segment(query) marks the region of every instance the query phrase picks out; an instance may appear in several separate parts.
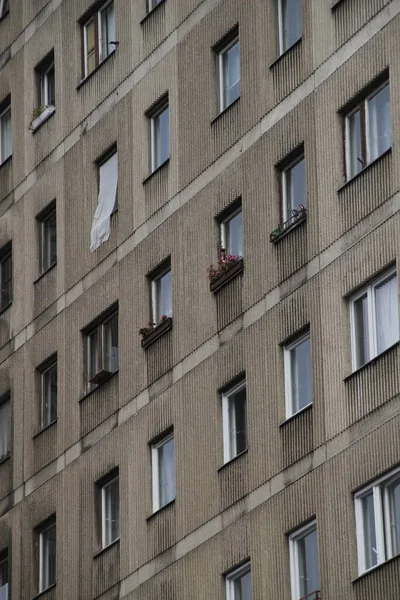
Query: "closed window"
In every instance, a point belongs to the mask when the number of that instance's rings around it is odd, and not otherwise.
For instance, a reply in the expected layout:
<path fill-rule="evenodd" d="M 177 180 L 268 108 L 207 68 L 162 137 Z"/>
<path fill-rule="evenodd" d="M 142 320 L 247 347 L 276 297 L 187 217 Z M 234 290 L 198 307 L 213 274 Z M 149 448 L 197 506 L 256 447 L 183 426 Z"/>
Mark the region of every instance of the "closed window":
<path fill-rule="evenodd" d="M 54 54 L 53 50 L 38 66 L 36 69 L 39 86 L 39 106 L 43 108 L 47 106 L 55 106 L 55 77 Z"/>
<path fill-rule="evenodd" d="M 105 159 L 101 159 L 97 162 L 99 186 L 98 202 L 93 219 L 91 234 L 91 244 L 90 248 L 92 252 L 98 248 L 103 243 L 109 239 L 110 233 L 110 218 L 113 212 L 117 209 L 118 199 L 118 153 L 114 150 L 111 155 L 108 153 Z"/>
<path fill-rule="evenodd" d="M 119 476 L 115 475 L 108 481 L 101 486 L 101 502 L 102 524 L 102 547 L 104 548 L 115 541 L 120 538 L 120 516 L 119 493 Z"/>
<path fill-rule="evenodd" d="M 224 110 L 236 100 L 240 97 L 240 48 L 238 35 L 233 39 L 232 39 L 220 49 L 218 53 L 219 69 L 219 84 L 220 106 L 220 112 Z"/>
<path fill-rule="evenodd" d="M 170 143 L 169 120 L 169 110 L 168 99 L 155 110 L 149 114 L 150 122 L 150 132 L 151 138 L 150 142 L 151 160 L 151 171 L 154 171 L 168 160 L 170 156 Z"/>
<path fill-rule="evenodd" d="M 302 0 L 278 0 L 278 18 L 279 40 L 279 50 L 280 54 L 284 53 L 287 50 L 302 37 Z"/>
<path fill-rule="evenodd" d="M 251 566 L 249 561 L 231 572 L 225 577 L 226 583 L 226 600 L 251 600 L 252 596 L 251 575 Z"/>
<path fill-rule="evenodd" d="M 54 422 L 57 418 L 57 361 L 54 357 L 44 368 L 40 370 L 41 395 L 40 410 L 40 423 L 42 429 Z"/>
<path fill-rule="evenodd" d="M 56 522 L 54 518 L 43 527 L 39 529 L 39 592 L 41 593 L 56 583 Z"/>
<path fill-rule="evenodd" d="M 5 309 L 12 301 L 12 248 L 11 243 L 7 243 L 0 251 L 0 310 Z"/>
<path fill-rule="evenodd" d="M 356 494 L 355 499 L 356 523 L 359 573 L 360 574 L 384 562 L 394 556 L 400 554 L 400 468 L 395 471 L 381 478 Z"/>
<path fill-rule="evenodd" d="M 115 50 L 115 24 L 114 1 L 112 0 L 105 4 L 88 19 L 83 25 L 84 59 L 84 74 L 85 78 L 89 74 L 104 60 Z"/>
<path fill-rule="evenodd" d="M 162 317 L 172 317 L 172 273 L 170 263 L 151 279 L 152 307 L 152 317 L 155 324 L 159 323 L 162 319 Z"/>
<path fill-rule="evenodd" d="M 174 447 L 174 435 L 171 433 L 156 443 L 152 445 L 152 467 L 153 489 L 153 511 L 157 511 L 175 499 L 175 470 Z"/>
<path fill-rule="evenodd" d="M 0 19 L 6 15 L 9 11 L 9 0 L 0 0 Z M 2 600 L 1 598 L 0 596 L 0 600 Z"/>
<path fill-rule="evenodd" d="M 305 169 L 305 162 L 304 155 L 298 155 L 282 172 L 283 220 L 286 221 L 297 214 L 298 211 L 307 207 Z"/>
<path fill-rule="evenodd" d="M 318 548 L 317 527 L 315 521 L 298 530 L 289 537 L 290 560 L 292 593 L 292 600 L 298 600 L 302 599 L 313 600 L 319 600 L 320 585 Z"/>
<path fill-rule="evenodd" d="M 359 103 L 351 112 L 346 115 L 346 155 L 347 179 L 351 178 L 389 149 L 392 145 L 392 138 L 390 108 L 390 91 L 389 82 L 385 83 Z"/>
<path fill-rule="evenodd" d="M 224 463 L 228 462 L 246 450 L 248 445 L 247 436 L 247 412 L 246 389 L 246 382 L 243 380 L 223 393 L 222 398 L 223 428 L 224 456 Z"/>
<path fill-rule="evenodd" d="M 351 298 L 350 306 L 352 341 L 352 361 L 354 370 L 376 357 L 399 340 L 398 299 L 398 286 L 396 270 L 392 270 L 375 280 Z"/>
<path fill-rule="evenodd" d="M 87 352 L 87 365 L 89 388 L 92 389 L 92 386 L 100 384 L 118 369 L 118 312 L 115 310 L 94 326 L 88 329 L 86 334 Z"/>
<path fill-rule="evenodd" d="M 8 600 L 8 594 L 9 572 L 8 550 L 7 550 L 0 553 L 0 600 Z"/>
<path fill-rule="evenodd" d="M 54 201 L 48 207 L 37 216 L 39 228 L 40 258 L 40 273 L 42 274 L 57 262 L 57 240 L 56 217 L 56 206 Z"/>
<path fill-rule="evenodd" d="M 243 256 L 243 231 L 242 210 L 241 206 L 224 216 L 220 224 L 221 245 L 225 252 L 234 256 Z"/>
<path fill-rule="evenodd" d="M 149 12 L 155 8 L 162 0 L 148 0 L 148 10 Z"/>
<path fill-rule="evenodd" d="M 11 103 L 9 102 L 1 106 L 0 111 L 0 165 L 11 156 L 12 152 L 12 132 L 11 109 Z"/>
<path fill-rule="evenodd" d="M 0 461 L 4 459 L 10 455 L 11 451 L 11 403 L 10 394 L 6 393 L 0 397 Z"/>
<path fill-rule="evenodd" d="M 285 386 L 286 410 L 286 417 L 288 418 L 312 403 L 312 381 L 311 358 L 311 348 L 309 331 L 284 348 Z"/>

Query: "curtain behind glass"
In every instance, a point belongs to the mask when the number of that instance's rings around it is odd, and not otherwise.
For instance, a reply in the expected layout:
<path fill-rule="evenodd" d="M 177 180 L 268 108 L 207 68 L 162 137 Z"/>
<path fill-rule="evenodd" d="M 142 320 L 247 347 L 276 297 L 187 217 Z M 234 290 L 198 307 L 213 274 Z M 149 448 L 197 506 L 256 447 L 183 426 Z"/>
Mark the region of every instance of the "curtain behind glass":
<path fill-rule="evenodd" d="M 243 256 L 243 246 L 242 215 L 241 211 L 231 219 L 226 222 L 226 237 L 227 237 L 225 250 L 229 253 L 235 256 Z"/>
<path fill-rule="evenodd" d="M 157 307 L 157 312 L 156 316 L 157 322 L 163 316 L 172 317 L 172 274 L 170 270 L 166 274 L 161 277 L 158 281 L 159 289 Z"/>
<path fill-rule="evenodd" d="M 377 342 L 377 352 L 379 354 L 388 348 L 399 340 L 398 302 L 397 281 L 397 276 L 395 276 L 379 285 L 375 289 L 376 324 Z"/>
<path fill-rule="evenodd" d="M 370 153 L 369 160 L 373 161 L 391 147 L 392 143 L 390 109 L 390 90 L 389 85 L 387 85 L 368 101 L 369 131 L 369 143 Z"/>

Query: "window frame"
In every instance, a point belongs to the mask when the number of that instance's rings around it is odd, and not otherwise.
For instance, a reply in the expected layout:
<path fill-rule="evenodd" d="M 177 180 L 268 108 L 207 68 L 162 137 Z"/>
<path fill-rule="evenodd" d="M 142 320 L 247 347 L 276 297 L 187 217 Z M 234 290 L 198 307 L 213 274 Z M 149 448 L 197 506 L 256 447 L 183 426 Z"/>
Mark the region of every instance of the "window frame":
<path fill-rule="evenodd" d="M 47 522 L 38 529 L 39 541 L 39 593 L 43 593 L 48 589 L 56 584 L 56 580 L 50 583 L 45 587 L 44 578 L 44 553 L 43 538 L 44 534 L 50 530 L 51 528 L 55 527 L 56 537 L 57 535 L 56 517 L 51 517 Z M 56 548 L 57 546 L 57 536 L 56 538 Z M 57 559 L 57 551 L 55 556 Z"/>
<path fill-rule="evenodd" d="M 5 564 L 5 570 L 7 581 L 5 582 L 0 581 L 0 592 L 6 585 L 7 587 L 7 598 L 8 596 L 8 589 L 10 581 L 10 564 L 9 553 L 8 548 L 6 548 L 0 552 L 0 574 Z"/>
<path fill-rule="evenodd" d="M 40 105 L 46 107 L 48 106 L 55 107 L 55 96 L 54 99 L 54 103 L 49 102 L 49 82 L 48 84 L 49 77 L 49 73 L 52 69 L 54 72 L 54 97 L 55 95 L 55 67 L 54 56 L 51 61 L 40 73 Z"/>
<path fill-rule="evenodd" d="M 281 170 L 281 179 L 282 201 L 282 214 L 283 222 L 288 221 L 293 215 L 288 213 L 288 193 L 289 189 L 288 182 L 288 175 L 291 170 L 301 162 L 304 161 L 305 181 L 305 197 L 307 197 L 306 178 L 306 170 L 305 155 L 304 149 L 300 152 L 296 153 L 296 155 L 288 162 L 285 165 Z"/>
<path fill-rule="evenodd" d="M 9 390 L 0 396 L 0 408 L 2 408 L 5 404 L 9 403 L 9 418 L 8 427 L 9 447 L 7 452 L 4 456 L 0 456 L 0 462 L 2 462 L 11 456 L 12 450 L 12 415 L 11 394 Z"/>
<path fill-rule="evenodd" d="M 251 566 L 251 561 L 247 559 L 244 563 L 230 571 L 225 576 L 226 600 L 239 600 L 241 599 L 236 597 L 235 588 L 235 583 L 239 580 L 245 575 L 252 573 Z"/>
<path fill-rule="evenodd" d="M 231 254 L 231 250 L 227 246 L 227 242 L 229 235 L 227 230 L 227 226 L 230 221 L 234 218 L 241 213 L 242 215 L 242 246 L 243 244 L 243 214 L 242 205 L 241 203 L 237 206 L 236 206 L 229 211 L 225 211 L 223 217 L 219 220 L 220 237 L 221 247 Z M 244 252 L 242 252 L 241 257 L 243 257 Z"/>
<path fill-rule="evenodd" d="M 8 101 L 3 104 L 2 110 L 0 107 L 0 166 L 8 160 L 12 155 L 13 148 L 12 147 L 12 120 L 11 123 L 11 153 L 7 156 L 4 159 L 1 151 L 2 145 L 3 128 L 2 121 L 4 116 L 9 112 L 10 114 L 10 121 L 12 117 L 11 108 L 11 101 Z"/>
<path fill-rule="evenodd" d="M 39 228 L 39 272 L 41 276 L 52 267 L 57 264 L 57 212 L 55 199 L 50 204 L 43 209 L 36 217 Z M 53 217 L 55 218 L 55 238 L 56 250 L 55 259 L 51 262 L 51 249 L 50 231 L 46 226 Z M 48 253 L 47 259 L 45 261 L 45 255 Z"/>
<path fill-rule="evenodd" d="M 158 307 L 159 301 L 158 284 L 164 276 L 171 272 L 171 308 L 172 306 L 173 293 L 172 286 L 172 272 L 171 263 L 169 260 L 164 266 L 157 270 L 151 278 L 151 301 L 152 323 L 158 324 L 160 320 L 163 315 L 161 314 L 157 318 Z M 173 313 L 173 310 L 171 310 L 172 315 L 165 315 L 168 317 L 172 317 Z"/>
<path fill-rule="evenodd" d="M 388 76 L 383 81 L 367 94 L 360 99 L 349 111 L 345 113 L 345 163 L 346 181 L 350 181 L 354 177 L 364 170 L 367 166 L 376 160 L 391 148 L 391 147 L 371 161 L 371 149 L 369 123 L 369 102 L 381 91 L 388 85 L 390 93 L 390 81 Z M 350 131 L 350 119 L 359 111 L 360 113 L 360 139 L 361 155 L 361 169 L 355 173 L 351 174 L 351 153 L 352 149 Z M 392 114 L 390 120 L 391 132 L 392 130 Z M 390 100 L 390 109 L 392 108 Z"/>
<path fill-rule="evenodd" d="M 351 344 L 351 350 L 352 372 L 356 371 L 376 358 L 387 349 L 378 354 L 377 347 L 376 316 L 376 309 L 375 296 L 374 292 L 375 288 L 389 280 L 394 276 L 397 278 L 397 301 L 398 299 L 398 276 L 396 266 L 394 266 L 378 276 L 374 278 L 367 284 L 362 287 L 353 295 L 349 298 L 350 310 Z M 369 336 L 369 348 L 370 356 L 369 360 L 362 364 L 358 364 L 357 349 L 357 345 L 356 341 L 357 337 L 355 311 L 355 303 L 366 294 L 367 296 L 368 330 Z M 399 302 L 397 308 L 399 315 Z M 400 338 L 400 333 L 399 333 L 397 342 Z"/>
<path fill-rule="evenodd" d="M 166 95 L 148 115 L 150 122 L 150 165 L 151 173 L 153 173 L 163 165 L 170 159 L 170 111 L 169 96 Z M 156 120 L 168 109 L 168 157 L 163 161 L 158 164 L 156 155 L 157 151 L 157 133 Z M 161 148 L 161 140 L 160 129 L 158 125 L 159 140 L 158 143 Z"/>
<path fill-rule="evenodd" d="M 311 361 L 311 342 L 310 329 L 309 327 L 294 338 L 287 344 L 283 347 L 284 353 L 284 372 L 285 394 L 285 400 L 286 420 L 298 414 L 313 404 L 313 399 L 311 395 L 311 402 L 296 411 L 293 410 L 292 376 L 291 369 L 291 352 L 298 346 L 308 339 L 310 342 L 310 363 Z M 311 370 L 311 392 L 312 390 L 312 368 Z"/>
<path fill-rule="evenodd" d="M 103 550 L 116 542 L 120 539 L 120 482 L 119 471 L 116 471 L 107 478 L 100 483 L 101 505 L 101 544 Z M 118 483 L 118 536 L 107 543 L 106 544 L 107 522 L 107 517 L 105 508 L 106 506 L 105 498 L 106 488 L 117 481 Z"/>
<path fill-rule="evenodd" d="M 117 304 L 103 315 L 105 316 L 97 318 L 94 324 L 90 325 L 84 330 L 86 354 L 86 380 L 89 391 L 94 389 L 119 370 L 119 353 L 118 356 L 118 365 L 116 371 L 109 371 L 106 367 L 106 360 L 105 335 L 104 327 L 115 318 L 117 318 L 118 352 L 119 350 L 119 308 Z M 93 351 L 91 347 L 92 343 L 91 337 L 96 333 L 97 337 L 97 347 L 95 351 L 97 354 L 97 372 L 92 374 L 91 367 Z"/>
<path fill-rule="evenodd" d="M 285 53 L 302 39 L 302 31 L 298 39 L 291 44 L 285 47 L 284 38 L 284 26 L 283 9 L 282 2 L 285 0 L 278 0 L 278 48 L 279 56 L 281 56 Z M 301 8 L 302 10 L 302 0 L 299 0 Z M 302 27 L 303 25 L 303 17 L 302 19 Z"/>
<path fill-rule="evenodd" d="M 173 428 L 171 430 L 151 444 L 151 454 L 152 476 L 152 496 L 153 514 L 160 510 L 175 500 L 176 496 L 176 480 L 175 441 L 175 433 Z M 173 463 L 174 471 L 174 497 L 165 504 L 161 505 L 160 480 L 160 469 L 159 450 L 167 443 L 172 440 L 174 440 L 174 465 Z"/>
<path fill-rule="evenodd" d="M 225 104 L 224 81 L 225 77 L 224 60 L 224 55 L 233 47 L 237 44 L 239 44 L 239 82 L 241 82 L 240 59 L 240 40 L 238 28 L 235 28 L 234 33 L 228 36 L 223 44 L 218 47 L 218 69 L 219 109 L 220 114 L 223 112 L 237 100 L 240 98 L 240 92 L 238 98 L 229 103 Z"/>
<path fill-rule="evenodd" d="M 0 313 L 8 308 L 12 304 L 13 298 L 13 267 L 12 246 L 12 242 L 8 241 L 0 250 Z M 7 260 L 10 260 L 11 264 L 10 269 L 11 275 L 11 279 L 7 283 L 8 285 L 11 281 L 10 292 L 7 302 L 3 302 L 3 297 L 4 287 L 3 283 L 4 275 L 3 273 L 4 265 Z"/>
<path fill-rule="evenodd" d="M 107 9 L 110 4 L 114 4 L 114 12 L 115 10 L 115 4 L 114 0 L 106 0 L 103 4 L 99 5 L 88 17 L 81 20 L 83 43 L 83 80 L 96 70 L 96 68 L 106 60 L 115 51 L 115 47 L 109 54 L 103 57 L 102 54 L 102 18 L 101 16 L 105 9 Z M 88 71 L 87 40 L 87 27 L 93 22 L 94 24 L 95 61 L 95 67 L 90 71 Z"/>
<path fill-rule="evenodd" d="M 240 380 L 222 392 L 222 413 L 223 435 L 223 455 L 224 465 L 235 459 L 248 449 L 248 428 L 247 405 L 247 391 L 246 378 L 242 377 Z M 229 408 L 231 397 L 244 389 L 246 390 L 246 449 L 239 453 L 237 452 L 237 448 L 231 448 L 231 439 L 230 432 L 232 428 L 231 426 Z"/>
<path fill-rule="evenodd" d="M 389 485 L 395 481 L 400 481 L 400 466 L 394 470 L 380 477 L 358 491 L 354 494 L 355 512 L 358 567 L 359 576 L 375 569 L 395 556 L 400 556 L 400 552 L 393 555 L 392 541 L 390 533 L 390 510 L 387 489 Z M 365 540 L 363 520 L 362 500 L 372 492 L 373 496 L 374 512 L 374 524 L 377 549 L 376 548 L 377 564 L 366 569 L 365 562 Z"/>
<path fill-rule="evenodd" d="M 318 570 L 319 568 L 319 558 L 318 535 L 317 519 L 314 519 L 305 524 L 289 535 L 289 547 L 290 569 L 291 590 L 292 596 L 292 600 L 302 600 L 303 597 L 300 596 L 300 564 L 299 557 L 298 542 L 309 534 L 316 530 L 317 534 L 317 542 L 318 564 Z"/>
<path fill-rule="evenodd" d="M 48 427 L 57 421 L 58 407 L 58 366 L 57 355 L 53 355 L 53 357 L 50 357 L 40 369 L 39 367 L 40 381 L 40 431 Z M 55 367 L 56 369 L 57 391 L 55 409 L 56 413 L 56 417 L 48 422 L 44 422 L 45 406 L 46 400 L 45 393 L 46 387 L 47 389 L 45 378 Z"/>

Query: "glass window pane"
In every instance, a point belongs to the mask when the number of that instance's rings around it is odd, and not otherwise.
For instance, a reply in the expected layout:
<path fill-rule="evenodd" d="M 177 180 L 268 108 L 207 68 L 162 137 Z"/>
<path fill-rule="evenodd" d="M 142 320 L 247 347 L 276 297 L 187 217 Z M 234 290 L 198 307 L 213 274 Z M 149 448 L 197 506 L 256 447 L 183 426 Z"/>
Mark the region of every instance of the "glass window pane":
<path fill-rule="evenodd" d="M 282 50 L 283 52 L 292 46 L 295 42 L 301 38 L 302 34 L 302 13 L 301 6 L 302 0 L 282 0 L 282 6 L 283 46 Z"/>
<path fill-rule="evenodd" d="M 54 421 L 57 417 L 57 365 L 56 363 L 42 374 L 42 427 L 45 427 Z"/>
<path fill-rule="evenodd" d="M 286 219 L 289 219 L 292 215 L 292 210 L 294 209 L 298 210 L 301 203 L 306 208 L 306 193 L 305 170 L 305 161 L 304 158 L 284 172 L 286 188 Z"/>
<path fill-rule="evenodd" d="M 55 74 L 54 63 L 49 69 L 46 74 L 47 84 L 47 96 L 45 100 L 44 104 L 55 106 Z"/>
<path fill-rule="evenodd" d="M 107 370 L 113 373 L 118 369 L 118 315 L 116 315 L 104 324 L 104 338 L 105 366 Z"/>
<path fill-rule="evenodd" d="M 4 458 L 10 453 L 11 449 L 11 404 L 10 400 L 8 400 L 0 405 L 0 459 Z"/>
<path fill-rule="evenodd" d="M 247 449 L 247 417 L 246 394 L 246 387 L 229 396 L 229 420 L 230 442 L 230 457 L 231 459 Z"/>
<path fill-rule="evenodd" d="M 392 143 L 390 107 L 390 90 L 389 85 L 387 85 L 368 101 L 369 149 L 369 161 L 373 161 L 391 147 Z"/>
<path fill-rule="evenodd" d="M 162 316 L 172 317 L 172 274 L 170 270 L 166 273 L 156 281 L 156 290 L 157 295 L 156 304 L 156 314 L 155 316 L 156 322 L 159 322 Z"/>
<path fill-rule="evenodd" d="M 243 256 L 243 242 L 242 219 L 242 211 L 241 211 L 230 219 L 226 221 L 223 225 L 225 229 L 225 241 L 226 249 L 227 253 L 236 256 Z"/>
<path fill-rule="evenodd" d="M 88 337 L 89 351 L 89 380 L 97 373 L 99 369 L 98 356 L 98 330 L 94 330 Z"/>
<path fill-rule="evenodd" d="M 42 570 L 41 577 L 41 591 L 56 583 L 56 525 L 54 524 L 41 533 L 42 542 L 41 545 L 42 554 L 41 561 Z"/>
<path fill-rule="evenodd" d="M 170 156 L 169 131 L 169 107 L 166 107 L 159 115 L 153 118 L 154 138 L 153 142 L 154 146 L 154 159 L 153 169 L 155 169 L 162 165 Z"/>
<path fill-rule="evenodd" d="M 240 578 L 240 592 L 239 599 L 242 600 L 251 600 L 251 573 L 250 571 L 246 573 Z"/>
<path fill-rule="evenodd" d="M 12 128 L 11 113 L 11 109 L 8 109 L 0 118 L 0 163 L 5 161 L 12 153 Z"/>
<path fill-rule="evenodd" d="M 103 545 L 106 546 L 118 539 L 120 535 L 119 492 L 119 478 L 116 478 L 104 486 L 103 491 L 103 525 L 104 529 L 103 536 Z"/>
<path fill-rule="evenodd" d="M 1 588 L 5 586 L 8 582 L 8 560 L 7 558 L 1 561 L 0 562 L 0 590 L 1 592 Z M 1 593 L 0 595 L 0 600 L 1 600 Z"/>
<path fill-rule="evenodd" d="M 368 319 L 368 313 L 367 294 L 366 294 L 354 302 L 354 327 L 356 351 L 356 366 L 360 367 L 371 359 L 370 352 L 369 326 Z"/>
<path fill-rule="evenodd" d="M 392 278 L 382 283 L 375 287 L 376 330 L 377 338 L 377 348 L 378 354 L 384 351 L 399 340 L 398 302 L 397 281 L 397 277 L 395 274 Z"/>
<path fill-rule="evenodd" d="M 317 530 L 315 529 L 298 540 L 299 577 L 300 591 L 300 597 L 304 597 L 314 591 L 320 590 L 318 551 Z"/>
<path fill-rule="evenodd" d="M 310 339 L 308 336 L 291 350 L 291 374 L 292 396 L 292 415 L 312 402 L 312 382 L 311 359 L 311 350 Z"/>
<path fill-rule="evenodd" d="M 351 178 L 361 171 L 363 167 L 363 159 L 361 145 L 360 111 L 358 110 L 348 117 L 348 141 L 347 139 L 348 146 L 347 150 L 348 154 L 348 178 Z"/>
<path fill-rule="evenodd" d="M 93 17 L 86 25 L 85 28 L 86 52 L 86 75 L 90 73 L 95 69 L 96 65 L 96 55 L 95 32 L 95 25 Z"/>
<path fill-rule="evenodd" d="M 389 534 L 391 539 L 392 555 L 393 556 L 400 554 L 400 477 L 388 486 L 387 491 L 389 502 L 389 516 L 387 514 Z"/>
<path fill-rule="evenodd" d="M 114 44 L 110 44 L 110 42 L 115 41 L 115 21 L 114 2 L 111 2 L 105 9 L 101 11 L 101 35 L 102 39 L 101 48 L 101 60 L 104 60 L 115 48 Z"/>
<path fill-rule="evenodd" d="M 362 507 L 363 523 L 364 545 L 364 550 L 365 566 L 367 570 L 377 564 L 377 550 L 375 526 L 375 517 L 373 493 L 372 492 L 361 499 Z"/>
<path fill-rule="evenodd" d="M 223 53 L 222 58 L 223 80 L 223 108 L 226 108 L 240 96 L 240 51 L 239 40 Z"/>
<path fill-rule="evenodd" d="M 174 438 L 171 438 L 158 448 L 158 465 L 159 487 L 159 498 L 160 508 L 172 501 L 175 497 L 175 476 L 174 453 Z"/>

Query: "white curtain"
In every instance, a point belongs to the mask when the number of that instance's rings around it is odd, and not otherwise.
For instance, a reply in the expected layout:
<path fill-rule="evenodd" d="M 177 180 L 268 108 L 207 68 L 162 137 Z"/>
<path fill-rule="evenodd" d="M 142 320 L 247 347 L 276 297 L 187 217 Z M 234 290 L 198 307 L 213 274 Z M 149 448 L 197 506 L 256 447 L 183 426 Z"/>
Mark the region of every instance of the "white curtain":
<path fill-rule="evenodd" d="M 396 276 L 376 287 L 375 292 L 376 318 L 377 342 L 377 348 L 378 354 L 388 348 L 399 340 L 398 300 L 397 295 L 397 276 Z"/>
<path fill-rule="evenodd" d="M 110 233 L 110 216 L 114 208 L 117 194 L 118 168 L 118 156 L 115 152 L 100 168 L 100 181 L 98 201 L 98 205 L 94 216 L 91 233 L 91 244 L 90 248 L 92 252 L 98 248 L 101 244 L 109 239 Z"/>

